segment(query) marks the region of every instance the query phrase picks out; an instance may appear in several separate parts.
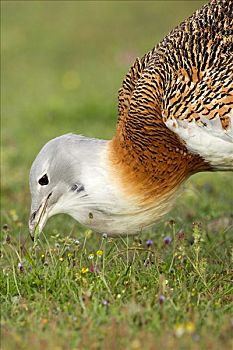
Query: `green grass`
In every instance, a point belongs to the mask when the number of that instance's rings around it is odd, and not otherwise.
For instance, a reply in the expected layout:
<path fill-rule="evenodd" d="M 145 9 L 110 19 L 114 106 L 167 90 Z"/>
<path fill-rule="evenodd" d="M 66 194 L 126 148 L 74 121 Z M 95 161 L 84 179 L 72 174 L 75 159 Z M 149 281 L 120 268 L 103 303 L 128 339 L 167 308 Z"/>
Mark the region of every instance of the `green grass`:
<path fill-rule="evenodd" d="M 87 231 L 72 219 L 62 215 L 52 218 L 48 223 L 37 246 L 33 247 L 28 235 L 27 222 L 30 205 L 30 196 L 28 188 L 28 173 L 34 157 L 45 142 L 55 136 L 71 131 L 95 137 L 110 138 L 114 133 L 117 114 L 117 91 L 125 74 L 136 56 L 141 56 L 165 35 L 168 31 L 202 5 L 204 1 L 82 2 L 40 2 L 4 1 L 2 5 L 2 193 L 1 210 L 2 214 L 1 251 L 1 315 L 2 349 L 72 349 L 170 349 L 232 349 L 233 289 L 232 284 L 233 244 L 233 177 L 231 173 L 199 174 L 190 179 L 171 213 L 151 230 L 136 238 L 126 237 L 112 240 Z M 164 243 L 165 236 L 172 239 L 168 245 Z M 148 247 L 147 240 L 153 240 L 153 244 Z"/>

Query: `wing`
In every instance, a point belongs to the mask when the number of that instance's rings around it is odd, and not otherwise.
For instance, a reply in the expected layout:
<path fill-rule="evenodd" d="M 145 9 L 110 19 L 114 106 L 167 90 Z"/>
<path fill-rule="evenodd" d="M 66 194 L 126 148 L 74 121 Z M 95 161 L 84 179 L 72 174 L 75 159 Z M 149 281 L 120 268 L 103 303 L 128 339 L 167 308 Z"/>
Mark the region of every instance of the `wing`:
<path fill-rule="evenodd" d="M 150 134 L 149 143 L 158 142 L 161 137 L 166 138 L 166 128 L 178 135 L 180 141 L 192 152 L 196 153 L 215 166 L 220 162 L 225 163 L 227 168 L 233 168 L 233 47 L 233 0 L 214 0 L 204 6 L 171 32 L 161 43 L 141 59 L 137 59 L 126 76 L 119 92 L 119 108 L 118 131 L 123 134 L 125 140 L 132 140 L 137 144 L 149 146 L 148 142 L 144 141 Z M 176 143 L 169 132 L 167 142 Z"/>

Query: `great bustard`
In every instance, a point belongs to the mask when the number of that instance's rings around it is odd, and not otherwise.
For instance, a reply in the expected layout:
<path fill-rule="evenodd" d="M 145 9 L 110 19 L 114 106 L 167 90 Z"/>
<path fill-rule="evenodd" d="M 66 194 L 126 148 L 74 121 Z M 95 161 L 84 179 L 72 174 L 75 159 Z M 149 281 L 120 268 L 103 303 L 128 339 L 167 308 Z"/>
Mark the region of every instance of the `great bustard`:
<path fill-rule="evenodd" d="M 162 217 L 171 207 L 181 184 L 192 174 L 203 171 L 233 170 L 233 9 L 233 0 L 214 0 L 204 6 L 171 32 L 164 40 L 141 59 L 137 59 L 126 76 L 119 92 L 119 117 L 115 136 L 109 141 L 93 139 L 73 134 L 63 135 L 48 142 L 42 149 L 33 163 L 30 174 L 30 185 L 32 200 L 29 228 L 32 235 L 37 226 L 40 232 L 50 216 L 60 213 L 67 213 L 83 224 L 90 227 L 96 231 L 113 235 L 136 233 L 149 226 Z"/>

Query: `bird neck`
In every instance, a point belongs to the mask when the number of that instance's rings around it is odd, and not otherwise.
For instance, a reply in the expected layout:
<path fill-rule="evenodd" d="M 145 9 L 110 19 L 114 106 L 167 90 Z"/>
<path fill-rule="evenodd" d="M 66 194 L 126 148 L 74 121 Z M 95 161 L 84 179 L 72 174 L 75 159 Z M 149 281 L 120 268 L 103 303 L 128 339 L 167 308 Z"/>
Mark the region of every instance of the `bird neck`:
<path fill-rule="evenodd" d="M 120 180 L 123 191 L 129 196 L 139 197 L 141 202 L 147 205 L 161 199 L 170 197 L 190 175 L 199 171 L 207 170 L 208 166 L 198 155 L 189 153 L 184 144 L 182 144 L 176 134 L 169 130 L 162 121 L 161 118 L 153 118 L 153 126 L 148 123 L 144 123 L 143 129 L 138 123 L 134 123 L 134 128 L 130 130 L 126 130 L 127 123 L 123 123 L 118 125 L 117 131 L 109 146 L 110 154 L 110 159 L 115 177 Z"/>

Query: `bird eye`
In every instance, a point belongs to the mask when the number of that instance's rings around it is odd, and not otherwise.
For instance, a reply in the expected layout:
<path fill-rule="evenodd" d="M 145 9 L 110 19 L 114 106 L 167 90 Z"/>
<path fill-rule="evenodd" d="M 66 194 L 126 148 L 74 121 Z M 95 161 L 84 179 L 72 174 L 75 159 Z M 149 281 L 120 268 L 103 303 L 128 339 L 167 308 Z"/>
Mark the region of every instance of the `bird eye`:
<path fill-rule="evenodd" d="M 44 175 L 40 178 L 38 182 L 41 186 L 48 185 L 49 182 L 47 174 Z"/>

